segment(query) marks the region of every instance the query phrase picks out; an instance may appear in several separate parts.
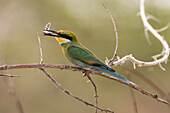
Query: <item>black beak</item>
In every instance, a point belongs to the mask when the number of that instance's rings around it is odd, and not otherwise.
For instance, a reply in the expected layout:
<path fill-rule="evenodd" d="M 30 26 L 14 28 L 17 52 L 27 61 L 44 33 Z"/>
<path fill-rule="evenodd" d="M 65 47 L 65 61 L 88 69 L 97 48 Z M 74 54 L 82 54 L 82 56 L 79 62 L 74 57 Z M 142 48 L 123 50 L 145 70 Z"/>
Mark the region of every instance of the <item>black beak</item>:
<path fill-rule="evenodd" d="M 58 32 L 51 30 L 45 30 L 43 31 L 44 35 L 56 37 L 61 37 Z"/>

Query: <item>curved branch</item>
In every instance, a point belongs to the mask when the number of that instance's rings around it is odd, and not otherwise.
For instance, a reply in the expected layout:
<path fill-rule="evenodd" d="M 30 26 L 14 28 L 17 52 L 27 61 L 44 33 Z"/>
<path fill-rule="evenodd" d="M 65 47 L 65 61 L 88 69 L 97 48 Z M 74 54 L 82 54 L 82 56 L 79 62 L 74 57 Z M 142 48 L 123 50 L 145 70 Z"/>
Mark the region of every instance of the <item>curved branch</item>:
<path fill-rule="evenodd" d="M 46 68 L 51 68 L 64 69 L 68 70 L 77 71 L 83 72 L 87 71 L 92 74 L 99 75 L 106 78 L 113 80 L 115 80 L 132 88 L 142 93 L 143 94 L 148 96 L 151 97 L 159 102 L 166 104 L 169 106 L 170 106 L 170 103 L 169 102 L 158 97 L 158 95 L 153 94 L 137 86 L 132 85 L 127 83 L 122 80 L 119 79 L 112 76 L 110 76 L 106 74 L 99 71 L 97 71 L 87 68 L 86 69 L 75 66 L 62 65 L 52 64 L 43 64 L 43 67 Z M 0 70 L 4 70 L 17 69 L 34 68 L 41 68 L 42 66 L 42 64 L 20 64 L 16 65 L 6 65 L 0 66 Z"/>
<path fill-rule="evenodd" d="M 112 22 L 114 26 L 114 30 L 116 38 L 116 45 L 113 57 L 107 62 L 107 65 L 110 65 L 114 60 L 117 55 L 118 45 L 118 41 L 119 37 L 118 39 L 118 34 L 115 21 L 114 20 L 109 10 L 105 5 L 104 3 L 103 5 L 109 15 Z"/>
<path fill-rule="evenodd" d="M 145 29 L 147 29 L 147 31 L 150 31 L 155 37 L 156 38 L 160 41 L 163 47 L 163 50 L 161 54 L 159 55 L 164 57 L 161 58 L 159 59 L 154 60 L 156 61 L 146 62 L 138 60 L 131 55 L 128 55 L 122 58 L 117 61 L 111 63 L 110 66 L 114 66 L 124 63 L 124 62 L 129 60 L 134 64 L 134 68 L 135 68 L 135 64 L 137 64 L 139 66 L 151 66 L 159 64 L 161 68 L 161 66 L 160 63 L 165 62 L 166 62 L 169 56 L 169 46 L 165 39 L 149 24 L 147 18 L 145 14 L 144 1 L 145 0 L 140 0 L 140 13 L 142 21 L 144 25 Z M 164 68 L 161 69 L 165 70 Z"/>

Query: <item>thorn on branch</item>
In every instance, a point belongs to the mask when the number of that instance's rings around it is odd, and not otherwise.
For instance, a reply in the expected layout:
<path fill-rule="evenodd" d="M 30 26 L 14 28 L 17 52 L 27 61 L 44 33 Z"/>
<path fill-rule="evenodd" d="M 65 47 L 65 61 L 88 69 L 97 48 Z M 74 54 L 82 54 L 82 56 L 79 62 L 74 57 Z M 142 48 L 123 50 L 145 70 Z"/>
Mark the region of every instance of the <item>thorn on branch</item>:
<path fill-rule="evenodd" d="M 84 72 L 83 73 L 83 77 L 85 77 L 89 75 L 89 73 L 90 72 L 86 71 Z"/>
<path fill-rule="evenodd" d="M 160 29 L 155 30 L 158 32 L 161 32 L 167 30 L 169 28 L 170 24 L 169 22 L 166 26 Z"/>
<path fill-rule="evenodd" d="M 161 23 L 161 21 L 159 19 L 152 15 L 148 14 L 147 13 L 146 18 L 147 20 L 151 19 L 159 23 Z"/>
<path fill-rule="evenodd" d="M 158 64 L 160 68 L 164 71 L 166 70 L 161 64 L 160 62 L 159 64 Z M 152 57 L 156 62 L 157 58 L 157 57 L 154 56 Z"/>
<path fill-rule="evenodd" d="M 153 96 L 156 98 L 158 98 L 158 95 L 156 94 Z"/>
<path fill-rule="evenodd" d="M 151 45 L 151 41 L 150 41 L 148 33 L 148 29 L 146 28 L 145 27 L 144 31 L 146 39 L 149 44 L 150 45 Z"/>

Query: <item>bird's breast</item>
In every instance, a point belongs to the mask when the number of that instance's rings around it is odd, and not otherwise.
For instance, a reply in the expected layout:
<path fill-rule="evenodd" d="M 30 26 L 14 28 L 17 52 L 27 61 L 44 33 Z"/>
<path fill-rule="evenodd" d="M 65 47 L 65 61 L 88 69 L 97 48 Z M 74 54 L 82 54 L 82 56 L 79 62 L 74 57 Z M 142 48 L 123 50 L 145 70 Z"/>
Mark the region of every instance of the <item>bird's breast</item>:
<path fill-rule="evenodd" d="M 61 47 L 62 49 L 62 51 L 65 57 L 68 58 L 68 56 L 67 51 L 65 47 Z"/>

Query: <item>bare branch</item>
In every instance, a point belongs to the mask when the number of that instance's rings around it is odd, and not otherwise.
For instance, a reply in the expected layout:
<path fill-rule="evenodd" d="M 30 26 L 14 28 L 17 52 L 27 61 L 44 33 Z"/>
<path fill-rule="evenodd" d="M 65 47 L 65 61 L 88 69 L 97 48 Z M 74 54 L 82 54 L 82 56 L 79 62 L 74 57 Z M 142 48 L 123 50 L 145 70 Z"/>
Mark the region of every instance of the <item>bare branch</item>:
<path fill-rule="evenodd" d="M 138 112 L 137 104 L 134 92 L 130 87 L 129 89 L 132 97 L 134 108 L 135 113 L 139 113 Z M 130 74 L 126 74 L 128 75 L 128 78 L 131 82 L 131 75 Z"/>
<path fill-rule="evenodd" d="M 127 83 L 122 80 L 119 79 L 112 76 L 110 76 L 106 74 L 99 71 L 97 71 L 90 69 L 85 69 L 85 68 L 83 69 L 79 67 L 75 66 L 62 65 L 52 64 L 43 64 L 43 67 L 46 68 L 50 68 L 65 69 L 74 71 L 78 71 L 83 72 L 87 71 L 92 74 L 99 75 L 106 78 L 117 81 L 130 87 L 142 93 L 143 94 L 148 96 L 158 101 L 159 102 L 166 104 L 169 106 L 170 106 L 170 103 L 165 100 L 162 99 L 157 96 L 159 95 L 153 94 L 137 86 L 132 85 Z M 41 68 L 42 65 L 40 64 L 19 64 L 17 65 L 6 65 L 0 66 L 0 70 L 18 69 L 36 68 Z"/>
<path fill-rule="evenodd" d="M 90 81 L 92 84 L 94 88 L 95 95 L 94 96 L 96 100 L 96 106 L 98 106 L 98 98 L 97 87 L 94 82 L 91 78 L 89 74 L 89 72 L 85 72 L 83 76 L 87 76 L 87 77 Z M 96 113 L 97 113 L 97 108 L 95 112 Z"/>
<path fill-rule="evenodd" d="M 38 40 L 39 42 L 40 54 L 41 55 L 40 60 L 40 64 L 43 64 L 43 58 L 42 47 L 40 38 L 38 32 L 37 34 Z"/>
<path fill-rule="evenodd" d="M 7 89 L 9 90 L 9 93 L 13 99 L 15 104 L 18 111 L 18 113 L 24 113 L 24 112 L 21 101 L 20 100 L 17 94 L 12 80 L 8 77 L 3 77 L 6 85 L 7 85 Z M 16 77 L 18 75 L 14 75 L 6 74 L 5 71 L 1 70 L 3 73 L 3 75 L 7 76 L 11 76 L 9 77 L 14 76 Z M 0 58 L 0 65 L 2 65 L 2 61 Z"/>
<path fill-rule="evenodd" d="M 74 95 L 67 90 L 66 90 L 54 79 L 53 79 L 51 75 L 45 71 L 44 67 L 39 69 L 42 70 L 47 77 L 58 87 L 65 93 L 70 96 L 76 99 L 81 102 L 82 102 L 87 105 L 95 108 L 101 111 L 103 111 L 107 113 L 107 112 L 114 113 L 114 112 L 109 110 L 100 108 L 92 104 L 87 102 L 80 98 Z"/>
<path fill-rule="evenodd" d="M 14 86 L 12 80 L 11 82 L 10 78 L 5 77 L 4 80 L 9 90 L 9 94 L 11 95 L 13 99 L 15 104 L 18 111 L 18 113 L 24 113 L 24 110 L 21 102 L 17 94 Z"/>
<path fill-rule="evenodd" d="M 165 92 L 154 83 L 150 80 L 147 78 L 145 78 L 147 77 L 138 71 L 133 69 L 132 69 L 127 66 L 124 66 L 124 69 L 129 72 L 134 74 L 141 78 L 141 79 L 147 83 L 154 89 L 163 97 L 167 97 L 166 96 Z"/>
<path fill-rule="evenodd" d="M 116 46 L 113 57 L 112 58 L 112 59 L 107 62 L 107 65 L 110 65 L 114 60 L 117 55 L 118 45 L 118 35 L 117 31 L 116 24 L 109 10 L 105 5 L 104 3 L 103 5 L 110 17 L 114 26 L 114 30 L 116 37 Z"/>
<path fill-rule="evenodd" d="M 165 39 L 149 24 L 147 18 L 145 14 L 144 1 L 145 0 L 140 0 L 140 13 L 142 21 L 144 25 L 145 30 L 147 29 L 148 31 L 152 33 L 155 37 L 156 38 L 160 41 L 163 47 L 163 52 L 161 54 L 162 58 L 158 59 L 154 61 L 148 62 L 141 61 L 136 59 L 131 55 L 129 55 L 125 56 L 117 61 L 111 63 L 110 66 L 115 66 L 123 63 L 129 60 L 130 61 L 133 63 L 137 64 L 139 67 L 144 66 L 148 66 L 159 65 L 161 68 L 161 65 L 160 64 L 167 61 L 167 60 L 169 56 L 169 46 Z"/>

